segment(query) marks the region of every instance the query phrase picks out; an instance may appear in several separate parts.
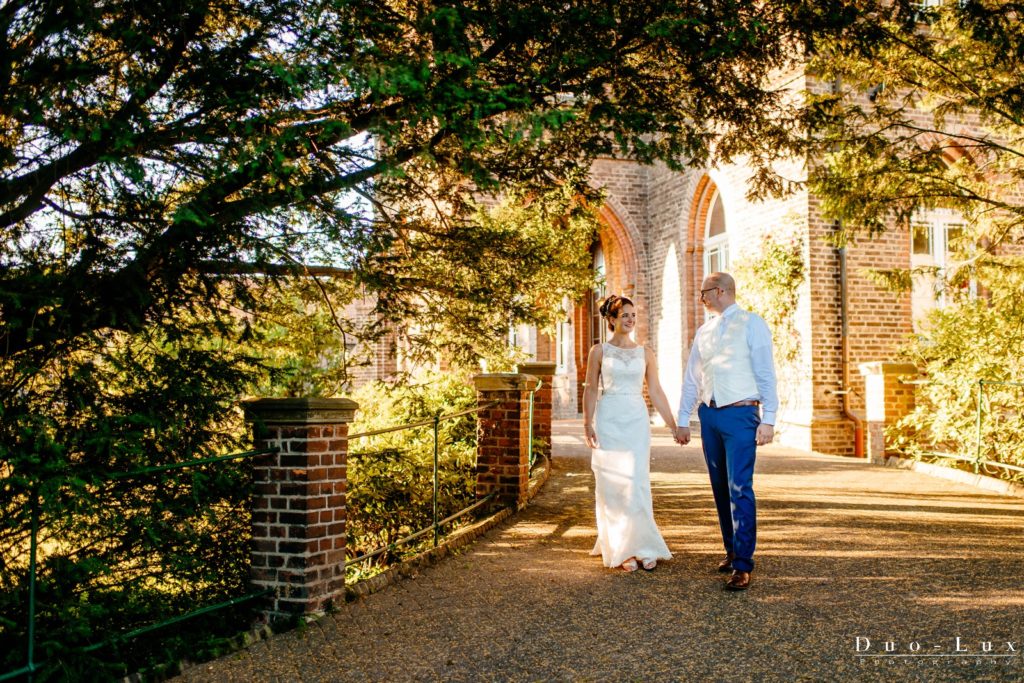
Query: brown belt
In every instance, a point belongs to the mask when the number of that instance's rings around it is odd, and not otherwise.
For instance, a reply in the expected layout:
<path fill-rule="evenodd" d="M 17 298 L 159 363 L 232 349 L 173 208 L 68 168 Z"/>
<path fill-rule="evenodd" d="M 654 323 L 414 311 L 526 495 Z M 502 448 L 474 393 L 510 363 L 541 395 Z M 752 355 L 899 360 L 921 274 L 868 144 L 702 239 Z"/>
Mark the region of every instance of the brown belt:
<path fill-rule="evenodd" d="M 760 402 L 757 400 L 744 400 L 721 406 L 717 405 L 715 401 L 711 400 L 709 407 L 716 409 L 721 409 L 734 407 L 755 406 L 759 406 Z"/>

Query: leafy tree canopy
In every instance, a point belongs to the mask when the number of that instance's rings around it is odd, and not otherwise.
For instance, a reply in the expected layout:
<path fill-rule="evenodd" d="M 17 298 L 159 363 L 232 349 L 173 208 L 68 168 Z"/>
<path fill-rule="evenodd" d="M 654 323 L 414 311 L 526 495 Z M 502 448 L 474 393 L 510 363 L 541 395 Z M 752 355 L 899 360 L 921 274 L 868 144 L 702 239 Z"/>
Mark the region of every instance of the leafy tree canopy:
<path fill-rule="evenodd" d="M 816 31 L 849 23 L 856 14 L 810 2 L 426 2 L 319 0 L 180 0 L 142 4 L 119 1 L 60 3 L 29 0 L 0 7 L 3 58 L 0 64 L 0 231 L 1 351 L 7 359 L 27 351 L 43 359 L 65 351 L 79 336 L 110 329 L 134 332 L 198 298 L 212 297 L 204 261 L 345 264 L 380 294 L 380 312 L 398 317 L 423 304 L 422 292 L 433 292 L 436 304 L 455 309 L 450 279 L 405 278 L 394 252 L 423 249 L 458 260 L 463 252 L 445 245 L 464 242 L 470 192 L 518 187 L 540 191 L 568 181 L 597 154 L 618 154 L 676 165 L 751 154 L 767 184 L 766 154 L 786 148 L 786 120 L 777 116 L 779 93 L 766 85 L 769 73 L 792 66 L 797 50 Z M 498 308 L 515 309 L 514 302 L 483 286 L 470 293 Z M 515 263 L 515 252 L 491 256 Z"/>
<path fill-rule="evenodd" d="M 808 110 L 816 150 L 824 161 L 811 174 L 811 188 L 823 197 L 825 211 L 844 222 L 841 239 L 880 232 L 894 220 L 905 225 L 920 209 L 941 208 L 961 212 L 969 229 L 955 249 L 963 254 L 964 272 L 947 274 L 961 279 L 980 261 L 990 260 L 1000 245 L 1019 243 L 1024 237 L 1024 196 L 1020 191 L 1024 169 L 1024 4 L 997 0 L 966 0 L 908 13 L 899 8 L 873 13 L 860 29 L 820 40 L 811 65 L 833 90 L 810 99 Z M 893 278 L 907 287 L 910 278 Z"/>

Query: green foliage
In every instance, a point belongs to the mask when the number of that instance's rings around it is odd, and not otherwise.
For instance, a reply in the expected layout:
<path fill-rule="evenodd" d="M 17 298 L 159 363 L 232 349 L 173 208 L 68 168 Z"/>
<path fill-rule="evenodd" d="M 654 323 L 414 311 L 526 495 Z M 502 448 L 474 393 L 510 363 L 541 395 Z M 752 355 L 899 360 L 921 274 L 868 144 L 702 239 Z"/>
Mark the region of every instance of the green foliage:
<path fill-rule="evenodd" d="M 360 404 L 356 422 L 350 427 L 350 433 L 373 431 L 428 420 L 431 424 L 353 441 L 348 459 L 348 554 L 354 556 L 385 546 L 432 524 L 433 468 L 434 446 L 433 418 L 460 412 L 477 407 L 475 394 L 470 378 L 454 373 L 422 374 L 411 383 L 402 385 L 370 384 L 359 389 L 351 397 Z M 438 421 L 438 518 L 442 519 L 471 505 L 475 501 L 476 414 Z M 400 548 L 377 557 L 372 564 L 357 566 L 353 574 L 360 576 L 409 552 L 409 548 Z"/>
<path fill-rule="evenodd" d="M 383 326 L 416 323 L 406 330 L 411 350 L 449 354 L 463 365 L 500 354 L 492 340 L 512 323 L 543 322 L 561 296 L 578 290 L 591 192 L 582 173 L 597 155 L 617 154 L 673 167 L 750 158 L 758 190 L 778 187 L 770 162 L 779 151 L 794 150 L 796 118 L 767 76 L 800 63 L 799 46 L 817 31 L 839 31 L 857 15 L 815 2 L 469 2 L 452 4 L 311 0 L 48 3 L 31 0 L 0 5 L 0 400 L 0 592 L 4 665 L 19 665 L 25 588 L 27 495 L 39 485 L 44 531 L 39 634 L 48 634 L 44 652 L 87 644 L 96 632 L 126 628 L 243 590 L 244 466 L 169 473 L 159 482 L 106 481 L 106 474 L 242 448 L 244 432 L 234 402 L 249 391 L 332 394 L 346 383 L 346 335 L 378 334 Z M 287 281 L 318 263 L 347 269 L 353 278 L 317 295 L 312 281 Z M 358 290 L 376 304 L 366 328 L 337 314 Z M 509 197 L 510 205 L 482 216 L 483 195 Z"/>
<path fill-rule="evenodd" d="M 849 33 L 819 40 L 809 66 L 832 89 L 810 95 L 804 114 L 818 163 L 812 168 L 808 183 L 828 217 L 842 221 L 841 241 L 886 230 L 894 224 L 903 227 L 922 209 L 947 208 L 962 214 L 967 227 L 961 248 L 963 261 L 944 274 L 955 279 L 965 277 L 961 271 L 987 258 L 1002 244 L 1019 243 L 1024 235 L 1024 206 L 1019 188 L 1024 178 L 1024 43 L 1019 4 L 989 0 L 948 2 L 923 10 L 912 3 L 899 3 L 865 12 Z M 897 275 L 890 278 L 893 283 L 909 281 Z"/>
<path fill-rule="evenodd" d="M 576 300 L 585 295 L 593 285 L 589 248 L 597 236 L 599 195 L 591 190 L 581 196 L 578 178 L 542 194 L 531 193 L 522 188 L 510 188 L 500 201 L 489 204 L 474 202 L 472 220 L 453 233 L 442 248 L 414 235 L 403 245 L 394 245 L 388 257 L 397 271 L 425 283 L 443 280 L 450 296 L 457 301 L 453 308 L 441 307 L 435 293 L 426 288 L 404 305 L 394 301 L 387 302 L 391 317 L 397 314 L 402 337 L 409 342 L 410 358 L 446 363 L 466 368 L 478 368 L 481 358 L 492 368 L 508 367 L 516 362 L 506 341 L 510 325 L 527 324 L 553 328 L 559 318 L 564 297 Z"/>
<path fill-rule="evenodd" d="M 795 315 L 799 299 L 799 291 L 805 280 L 804 244 L 798 230 L 785 229 L 765 234 L 756 253 L 739 258 L 734 266 L 734 274 L 739 284 L 737 296 L 741 304 L 764 318 L 772 331 L 775 360 L 781 363 L 792 363 L 796 361 L 800 351 L 800 335 L 795 322 Z"/>
<path fill-rule="evenodd" d="M 1024 386 L 1001 384 L 985 384 L 982 405 L 981 449 L 977 450 L 977 412 L 980 380 L 992 382 L 1024 383 L 1024 264 L 1019 260 L 1008 260 L 979 268 L 979 285 L 991 293 L 988 299 L 962 300 L 954 306 L 931 311 L 926 331 L 907 346 L 903 354 L 924 373 L 929 382 L 918 388 L 916 409 L 889 431 L 897 447 L 913 457 L 922 457 L 934 451 L 958 454 L 973 458 L 979 453 L 983 458 L 1024 467 L 1024 415 L 1020 408 L 1024 395 Z"/>
<path fill-rule="evenodd" d="M 613 154 L 672 166 L 728 161 L 743 154 L 756 169 L 755 184 L 762 188 L 779 186 L 770 162 L 781 151 L 797 149 L 791 107 L 767 76 L 801 63 L 798 46 L 816 31 L 838 32 L 856 16 L 811 2 L 561 2 L 371 3 L 354 0 L 271 0 L 257 4 L 157 0 L 143 5 L 116 0 L 99 5 L 9 4 L 0 10 L 5 59 L 0 66 L 0 265 L 0 347 L 6 355 L 64 351 L 82 336 L 111 329 L 135 332 L 206 296 L 212 282 L 223 278 L 209 263 L 321 263 L 347 267 L 376 294 L 379 314 L 399 322 L 410 307 L 457 311 L 466 296 L 513 314 L 517 300 L 504 295 L 519 252 L 492 251 L 481 265 L 501 287 L 452 288 L 450 274 L 466 270 L 466 245 L 485 246 L 471 240 L 474 198 L 516 187 L 539 196 L 577 177 L 596 156 Z M 453 267 L 410 273 L 404 248 L 425 253 L 440 265 L 451 254 Z"/>
<path fill-rule="evenodd" d="M 99 348 L 83 349 L 22 380 L 17 394 L 6 394 L 0 424 L 0 458 L 4 475 L 0 483 L 0 545 L 3 559 L 0 572 L 0 665 L 6 670 L 22 666 L 27 626 L 29 525 L 32 511 L 38 509 L 40 533 L 37 590 L 37 658 L 54 666 L 94 672 L 97 680 L 127 673 L 125 666 L 145 667 L 175 651 L 180 656 L 215 643 L 214 633 L 243 629 L 248 615 L 218 615 L 205 620 L 210 627 L 197 643 L 195 632 L 151 642 L 157 649 L 136 648 L 112 665 L 108 648 L 86 656 L 77 650 L 117 634 L 248 592 L 249 479 L 244 464 L 221 464 L 111 479 L 112 475 L 238 449 L 244 441 L 233 403 L 239 385 L 251 370 L 251 359 L 184 343 L 154 331 L 144 337 L 109 334 Z M 58 670 L 48 668 L 42 676 L 61 676 Z"/>
<path fill-rule="evenodd" d="M 370 345 L 381 331 L 373 322 L 359 315 L 355 303 L 360 291 L 348 276 L 299 276 L 275 280 L 272 287 L 256 310 L 248 311 L 238 323 L 244 329 L 221 341 L 226 345 L 260 357 L 263 374 L 253 380 L 252 393 L 261 396 L 315 397 L 340 395 L 349 389 L 353 368 L 371 363 Z"/>

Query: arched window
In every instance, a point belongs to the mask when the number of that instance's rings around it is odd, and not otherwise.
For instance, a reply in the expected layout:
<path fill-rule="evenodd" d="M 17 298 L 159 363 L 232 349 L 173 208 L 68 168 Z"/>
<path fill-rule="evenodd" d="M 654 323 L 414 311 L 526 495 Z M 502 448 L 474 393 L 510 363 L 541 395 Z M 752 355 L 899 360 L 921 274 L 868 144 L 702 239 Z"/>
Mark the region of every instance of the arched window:
<path fill-rule="evenodd" d="M 704 277 L 714 272 L 727 271 L 729 264 L 728 237 L 726 230 L 726 224 L 724 207 L 720 194 L 716 189 L 710 203 L 710 209 L 707 213 L 705 229 L 704 254 Z"/>

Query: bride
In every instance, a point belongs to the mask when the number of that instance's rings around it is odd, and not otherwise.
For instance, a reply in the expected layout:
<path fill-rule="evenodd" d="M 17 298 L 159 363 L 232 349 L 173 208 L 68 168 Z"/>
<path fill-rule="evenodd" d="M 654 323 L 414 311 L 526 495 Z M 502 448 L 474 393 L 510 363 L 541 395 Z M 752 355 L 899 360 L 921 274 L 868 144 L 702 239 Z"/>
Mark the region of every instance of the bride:
<path fill-rule="evenodd" d="M 641 566 L 646 570 L 654 569 L 658 561 L 672 558 L 654 520 L 650 482 L 649 461 L 651 440 L 648 410 L 642 392 L 645 377 L 651 402 L 673 434 L 676 426 L 674 417 L 659 382 L 653 353 L 630 338 L 636 324 L 636 309 L 631 299 L 612 295 L 602 303 L 600 310 L 612 333 L 608 342 L 593 345 L 589 354 L 584 399 L 585 441 L 592 450 L 592 467 L 595 477 L 596 516 L 598 533 L 592 555 L 601 554 L 605 567 L 618 567 L 630 573 Z"/>

